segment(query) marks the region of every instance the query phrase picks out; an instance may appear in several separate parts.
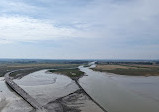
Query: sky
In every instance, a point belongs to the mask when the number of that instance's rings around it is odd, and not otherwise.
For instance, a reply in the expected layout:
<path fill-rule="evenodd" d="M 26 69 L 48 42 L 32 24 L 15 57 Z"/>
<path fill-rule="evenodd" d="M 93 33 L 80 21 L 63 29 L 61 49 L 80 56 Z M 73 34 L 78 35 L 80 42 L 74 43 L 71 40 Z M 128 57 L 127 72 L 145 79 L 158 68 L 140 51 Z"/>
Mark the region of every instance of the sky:
<path fill-rule="evenodd" d="M 0 2 L 0 58 L 6 58 L 41 59 L 159 59 L 159 0 L 4 0 Z"/>

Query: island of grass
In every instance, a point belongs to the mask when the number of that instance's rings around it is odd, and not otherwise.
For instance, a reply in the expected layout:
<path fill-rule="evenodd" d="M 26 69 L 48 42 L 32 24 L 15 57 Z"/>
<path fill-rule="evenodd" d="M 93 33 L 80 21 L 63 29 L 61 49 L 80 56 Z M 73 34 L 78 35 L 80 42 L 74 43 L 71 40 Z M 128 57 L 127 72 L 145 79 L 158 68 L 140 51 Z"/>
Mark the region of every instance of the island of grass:
<path fill-rule="evenodd" d="M 66 68 L 62 69 L 50 70 L 48 71 L 50 72 L 60 74 L 66 75 L 67 76 L 74 80 L 77 80 L 84 75 L 84 72 L 80 71 L 79 68 Z"/>
<path fill-rule="evenodd" d="M 113 73 L 121 75 L 137 76 L 159 76 L 159 66 L 157 65 L 152 65 L 136 64 L 98 64 L 95 68 L 91 68 L 95 71 L 106 72 Z"/>

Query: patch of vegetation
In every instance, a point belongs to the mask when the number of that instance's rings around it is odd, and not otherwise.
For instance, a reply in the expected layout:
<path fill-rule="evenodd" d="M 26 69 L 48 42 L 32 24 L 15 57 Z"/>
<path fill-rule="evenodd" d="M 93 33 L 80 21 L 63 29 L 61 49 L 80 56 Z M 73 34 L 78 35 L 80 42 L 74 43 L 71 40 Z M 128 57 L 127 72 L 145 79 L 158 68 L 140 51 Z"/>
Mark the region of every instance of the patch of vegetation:
<path fill-rule="evenodd" d="M 111 67 L 114 69 L 109 69 L 109 66 L 100 65 L 99 67 L 97 66 L 96 68 L 92 68 L 93 70 L 102 72 L 106 72 L 118 74 L 122 75 L 137 76 L 159 76 L 159 66 L 154 66 L 150 65 L 152 66 L 138 65 L 122 65 L 118 66 L 120 65 L 116 66 L 114 64 L 114 67 Z M 125 68 L 122 68 L 122 66 L 125 66 Z"/>
<path fill-rule="evenodd" d="M 159 75 L 159 70 L 157 69 L 115 69 L 113 70 L 107 70 L 107 72 L 109 72 L 122 75 L 126 75 L 139 76 L 155 76 Z"/>
<path fill-rule="evenodd" d="M 87 65 L 83 65 L 83 67 L 90 67 L 90 65 L 86 64 Z"/>
<path fill-rule="evenodd" d="M 85 74 L 83 73 L 85 72 L 80 71 L 79 68 L 74 68 L 68 69 L 70 68 L 66 69 L 61 69 L 53 70 L 49 70 L 49 72 L 60 74 L 66 75 L 71 78 L 73 79 L 77 79 Z"/>
<path fill-rule="evenodd" d="M 19 63 L 21 64 L 17 63 L 6 63 L 8 64 L 4 63 L 6 64 L 0 64 L 0 77 L 6 75 L 4 74 L 10 71 L 21 69 L 31 68 L 33 69 L 27 70 L 22 70 L 12 73 L 12 76 L 15 77 L 17 73 L 18 74 L 26 74 L 37 71 L 43 69 L 53 69 L 68 68 L 74 68 L 79 66 L 79 64 L 65 64 L 59 63 L 61 64 L 55 63 L 27 63 L 23 64 Z"/>

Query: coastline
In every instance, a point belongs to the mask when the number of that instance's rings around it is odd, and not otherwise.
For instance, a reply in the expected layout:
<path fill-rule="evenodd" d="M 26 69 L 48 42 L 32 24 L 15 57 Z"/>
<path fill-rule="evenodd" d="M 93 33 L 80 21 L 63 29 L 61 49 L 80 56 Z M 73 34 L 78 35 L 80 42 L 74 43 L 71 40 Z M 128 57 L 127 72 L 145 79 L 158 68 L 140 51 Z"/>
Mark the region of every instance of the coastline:
<path fill-rule="evenodd" d="M 79 82 L 78 82 L 80 78 L 81 78 L 86 75 L 85 74 L 79 76 L 76 76 L 76 77 L 70 77 L 71 76 L 65 75 L 65 74 L 61 74 L 59 73 L 59 75 L 64 75 L 75 81 L 75 82 L 78 85 L 79 89 L 76 91 L 65 96 L 64 96 L 63 97 L 56 99 L 55 101 L 53 101 L 55 103 L 55 102 L 57 103 L 57 102 L 61 101 L 63 98 L 67 97 L 73 94 L 72 94 L 79 93 L 80 90 L 80 93 L 82 93 L 87 96 L 93 103 L 96 104 L 103 112 L 109 112 L 105 110 L 101 105 L 99 105 L 100 104 L 95 101 L 95 100 L 83 89 L 82 86 L 79 84 Z M 90 67 L 90 66 L 89 66 Z M 49 72 L 49 71 L 48 72 Z M 52 72 L 51 72 L 52 73 Z M 56 73 L 56 72 L 55 73 Z M 57 101 L 57 102 L 56 102 Z M 62 103 L 62 102 L 61 103 Z"/>
<path fill-rule="evenodd" d="M 80 88 L 78 90 L 67 95 L 59 98 L 54 101 L 50 101 L 55 103 L 57 104 L 58 102 L 58 105 L 63 105 L 63 108 L 62 106 L 58 106 L 64 111 L 61 112 L 65 112 L 65 111 L 67 112 L 68 108 L 69 110 L 69 105 L 65 104 L 65 105 L 64 107 L 64 102 L 63 99 L 68 98 L 66 99 L 70 101 L 72 99 L 72 95 L 75 96 L 76 96 L 74 100 L 76 100 L 76 102 L 82 101 L 81 100 L 81 98 L 83 99 L 81 104 L 77 105 L 77 106 L 81 107 L 78 109 L 77 107 L 73 108 L 76 110 L 76 108 L 79 112 L 84 110 L 88 110 L 88 111 L 89 112 L 92 109 L 90 108 L 95 109 L 96 109 L 97 112 L 108 112 L 102 108 L 96 101 L 91 98 L 92 97 L 88 95 L 80 85 L 78 82 L 78 79 L 82 77 L 83 77 L 83 75 L 75 78 L 71 78 L 69 77 L 71 79 L 74 81 L 75 81 L 76 85 Z M 20 76 L 21 77 L 22 77 L 26 75 L 27 74 L 22 75 L 22 74 L 16 77 L 18 80 Z M 48 105 L 43 106 L 48 109 L 49 102 Z M 68 77 L 68 76 L 64 74 L 62 75 L 64 75 Z M 82 103 L 86 105 L 81 105 Z M 83 112 L 87 112 L 87 111 L 86 111 Z M 25 69 L 24 71 L 26 71 Z M 80 99 L 78 99 L 79 97 Z M 55 107 L 54 109 L 56 109 Z"/>

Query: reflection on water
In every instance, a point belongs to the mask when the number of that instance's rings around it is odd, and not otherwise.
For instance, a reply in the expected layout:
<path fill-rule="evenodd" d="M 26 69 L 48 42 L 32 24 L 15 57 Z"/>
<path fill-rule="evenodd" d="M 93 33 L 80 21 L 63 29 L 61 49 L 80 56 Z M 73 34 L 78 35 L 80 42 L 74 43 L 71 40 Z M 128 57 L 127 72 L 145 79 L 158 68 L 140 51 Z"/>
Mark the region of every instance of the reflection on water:
<path fill-rule="evenodd" d="M 80 70 L 86 73 L 87 76 L 82 77 L 79 81 L 79 82 L 84 89 L 101 105 L 107 110 L 110 112 L 159 112 L 159 85 L 159 77 L 137 77 L 123 76 L 112 74 L 106 73 L 96 72 L 88 68 L 80 67 Z"/>

